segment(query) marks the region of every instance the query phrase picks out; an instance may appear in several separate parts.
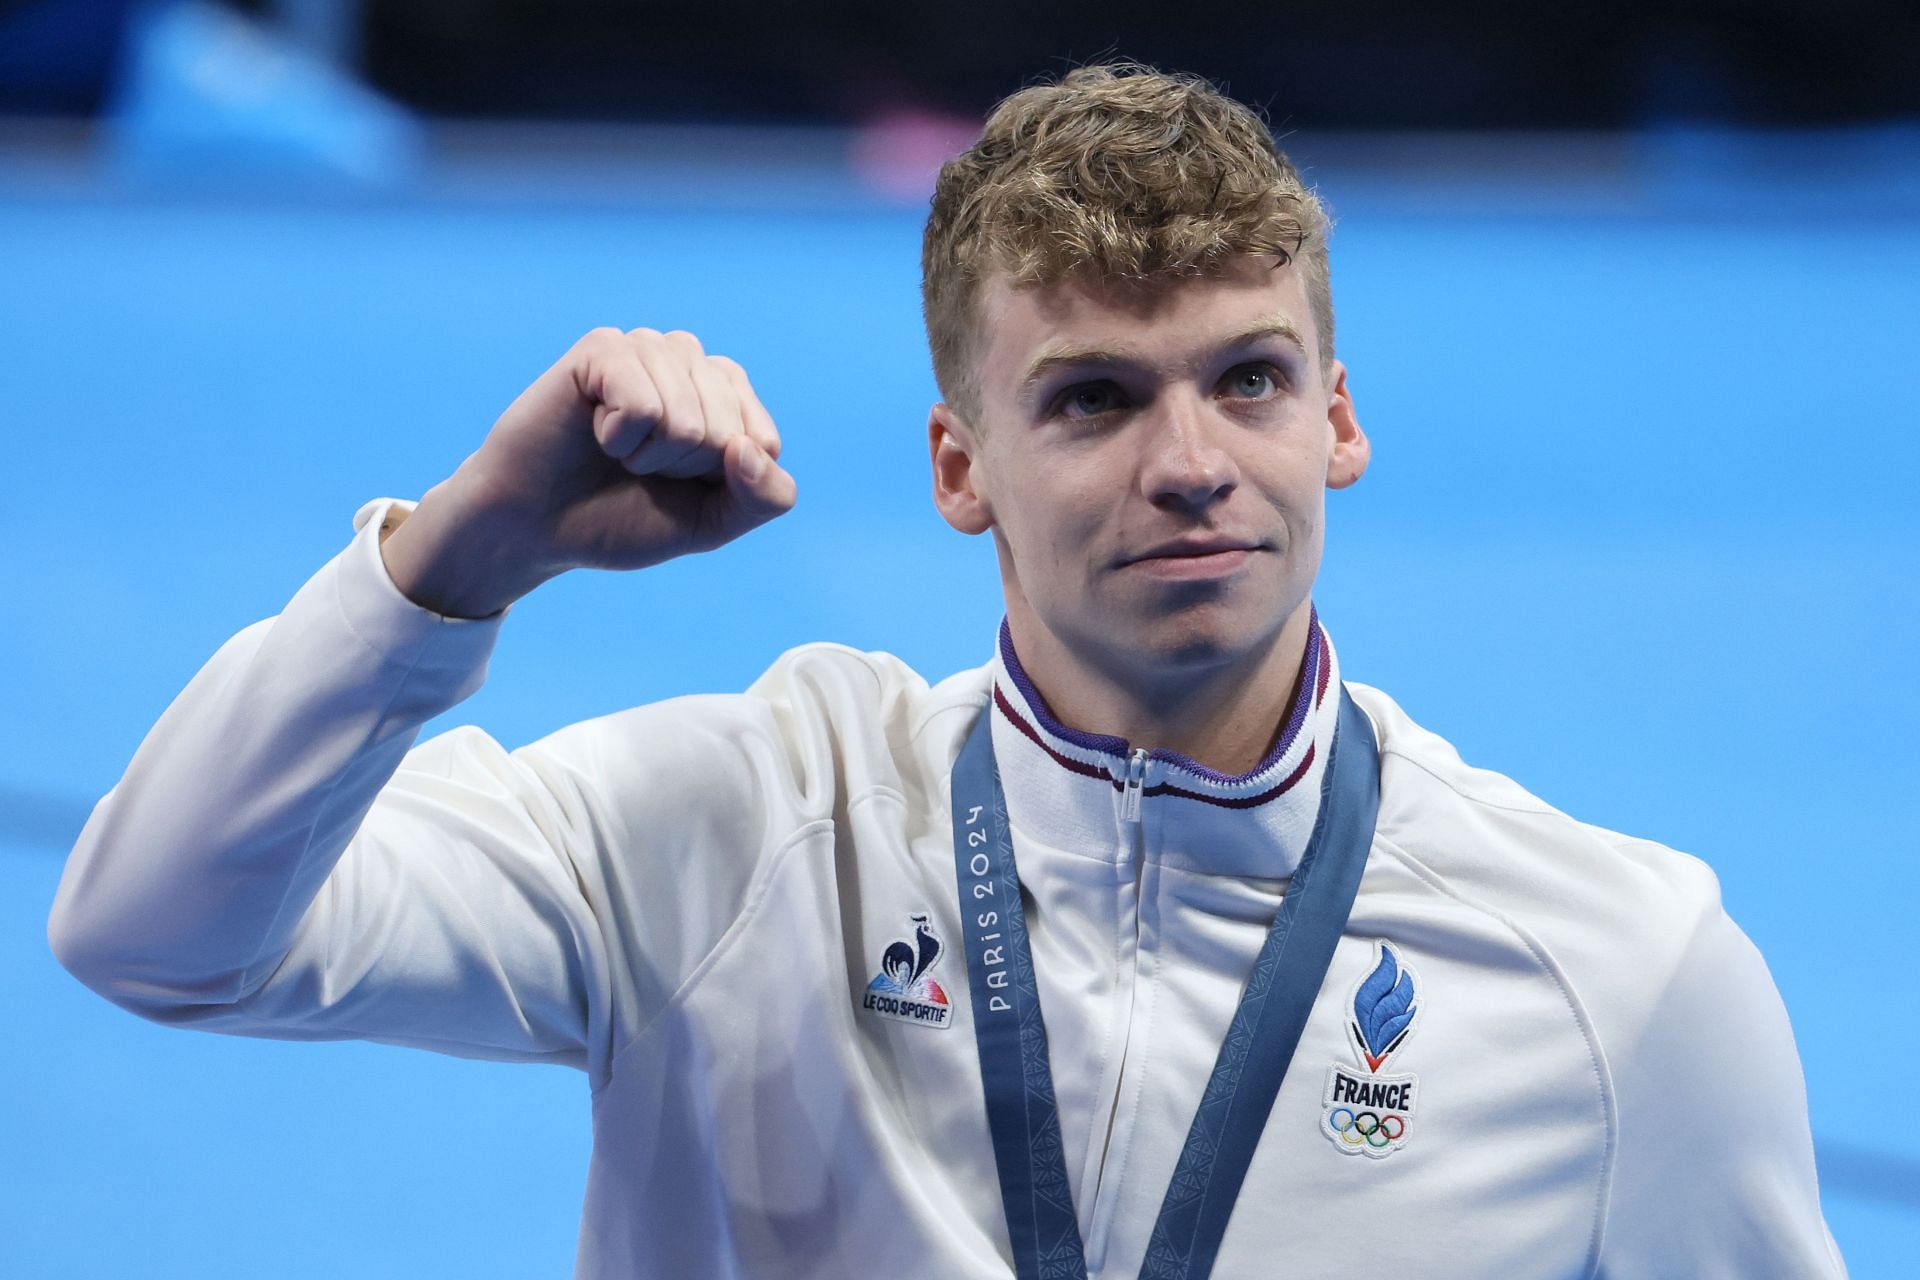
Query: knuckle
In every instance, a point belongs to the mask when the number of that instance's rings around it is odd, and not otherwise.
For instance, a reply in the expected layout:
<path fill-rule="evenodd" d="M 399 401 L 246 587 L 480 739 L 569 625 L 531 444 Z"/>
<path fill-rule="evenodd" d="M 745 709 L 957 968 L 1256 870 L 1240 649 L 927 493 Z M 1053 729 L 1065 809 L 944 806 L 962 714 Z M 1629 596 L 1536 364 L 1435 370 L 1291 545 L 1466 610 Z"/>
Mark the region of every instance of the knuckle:
<path fill-rule="evenodd" d="M 628 425 L 627 417 L 619 410 L 600 416 L 593 424 L 593 436 L 603 450 L 617 447 Z"/>
<path fill-rule="evenodd" d="M 627 419 L 648 422 L 657 422 L 663 417 L 663 407 L 657 394 L 636 393 L 628 397 L 619 407 L 619 413 Z"/>
<path fill-rule="evenodd" d="M 619 329 L 609 326 L 597 326 L 583 335 L 575 345 L 575 349 L 590 355 L 598 355 L 608 351 L 621 341 L 623 335 Z"/>
<path fill-rule="evenodd" d="M 654 432 L 655 437 L 664 443 L 679 445 L 695 445 L 705 439 L 706 431 L 704 422 L 696 415 L 668 414 L 661 418 Z"/>
<path fill-rule="evenodd" d="M 695 334 L 683 329 L 668 331 L 664 336 L 669 343 L 682 350 L 691 354 L 704 355 L 704 348 Z"/>
<path fill-rule="evenodd" d="M 728 356 L 709 353 L 706 358 L 710 365 L 731 377 L 738 376 L 744 376 L 745 371 L 738 361 Z"/>
<path fill-rule="evenodd" d="M 623 336 L 623 340 L 628 349 L 635 352 L 644 360 L 651 353 L 657 353 L 667 349 L 668 345 L 663 335 L 657 330 L 643 327 L 627 331 Z"/>

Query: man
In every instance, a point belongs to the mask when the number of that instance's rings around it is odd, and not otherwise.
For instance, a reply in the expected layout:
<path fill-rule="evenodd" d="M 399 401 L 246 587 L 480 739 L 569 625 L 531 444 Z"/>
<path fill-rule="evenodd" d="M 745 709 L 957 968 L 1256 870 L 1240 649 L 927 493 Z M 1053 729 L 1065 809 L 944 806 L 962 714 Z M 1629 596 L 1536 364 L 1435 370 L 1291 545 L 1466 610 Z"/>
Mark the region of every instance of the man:
<path fill-rule="evenodd" d="M 1799 1065 L 1779 996 L 1700 862 L 1563 816 L 1503 777 L 1471 768 L 1379 691 L 1346 683 L 1312 604 L 1328 490 L 1358 481 L 1370 454 L 1334 344 L 1324 213 L 1253 114 L 1198 80 L 1099 66 L 1013 95 L 938 182 L 923 255 L 927 322 L 942 399 L 928 418 L 935 505 L 955 529 L 995 536 L 1007 613 L 991 662 L 931 686 L 894 659 L 823 644 L 789 652 L 743 695 L 679 699 L 576 725 L 512 753 L 471 727 L 413 746 L 419 726 L 475 689 L 510 604 L 569 567 L 639 568 L 736 538 L 794 504 L 776 430 L 742 370 L 683 333 L 593 331 L 511 405 L 477 451 L 417 504 L 369 503 L 353 542 L 275 617 L 235 636 L 167 712 L 91 820 L 65 872 L 49 931 L 62 962 L 109 998 L 158 1022 L 285 1038 L 361 1037 L 492 1058 L 570 1062 L 589 1075 L 596 1135 L 577 1265 L 580 1276 L 1836 1276 L 1844 1271 L 1820 1215 Z"/>

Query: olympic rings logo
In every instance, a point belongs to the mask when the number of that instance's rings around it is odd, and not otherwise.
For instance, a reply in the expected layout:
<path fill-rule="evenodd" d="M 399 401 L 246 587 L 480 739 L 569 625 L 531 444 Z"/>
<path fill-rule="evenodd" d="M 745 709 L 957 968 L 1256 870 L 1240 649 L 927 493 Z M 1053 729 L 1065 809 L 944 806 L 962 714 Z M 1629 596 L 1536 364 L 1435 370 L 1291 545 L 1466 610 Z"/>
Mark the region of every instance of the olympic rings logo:
<path fill-rule="evenodd" d="M 1383 1117 L 1370 1110 L 1356 1112 L 1350 1108 L 1342 1106 L 1333 1109 L 1328 1116 L 1328 1123 L 1341 1142 L 1349 1146 L 1358 1147 L 1364 1145 L 1378 1150 L 1403 1137 L 1406 1131 L 1405 1119 L 1400 1115 L 1389 1113 Z"/>

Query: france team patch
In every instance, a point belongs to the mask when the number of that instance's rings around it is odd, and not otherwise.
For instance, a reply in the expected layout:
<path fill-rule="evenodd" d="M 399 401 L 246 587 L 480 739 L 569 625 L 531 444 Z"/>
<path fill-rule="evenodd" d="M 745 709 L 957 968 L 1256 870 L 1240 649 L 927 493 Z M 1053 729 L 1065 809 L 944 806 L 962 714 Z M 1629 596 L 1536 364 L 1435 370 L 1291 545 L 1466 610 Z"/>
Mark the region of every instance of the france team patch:
<path fill-rule="evenodd" d="M 1377 965 L 1355 986 L 1347 1031 L 1358 1062 L 1355 1068 L 1336 1062 L 1329 1073 L 1321 1130 L 1341 1152 L 1383 1158 L 1404 1146 L 1410 1134 L 1418 1086 L 1417 1075 L 1384 1075 L 1381 1070 L 1408 1039 L 1422 1010 L 1415 977 L 1388 943 L 1376 941 Z"/>

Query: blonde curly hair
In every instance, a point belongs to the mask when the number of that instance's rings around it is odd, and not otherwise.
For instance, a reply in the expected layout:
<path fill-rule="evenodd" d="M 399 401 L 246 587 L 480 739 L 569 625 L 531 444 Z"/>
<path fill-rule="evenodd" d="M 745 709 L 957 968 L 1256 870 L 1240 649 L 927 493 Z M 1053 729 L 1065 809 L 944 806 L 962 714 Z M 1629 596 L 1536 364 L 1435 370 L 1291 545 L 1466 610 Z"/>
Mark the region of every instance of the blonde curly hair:
<path fill-rule="evenodd" d="M 1015 288 L 1051 285 L 1078 274 L 1108 285 L 1151 288 L 1170 279 L 1202 275 L 1236 254 L 1278 252 L 1301 263 L 1324 371 L 1332 364 L 1334 328 L 1327 255 L 1332 215 L 1279 148 L 1261 117 L 1202 78 L 1124 61 L 1076 68 L 1057 81 L 1022 88 L 996 105 L 975 145 L 941 167 L 923 237 L 923 311 L 936 379 L 944 400 L 964 419 L 977 423 L 978 310 L 983 283 L 997 271 Z"/>

